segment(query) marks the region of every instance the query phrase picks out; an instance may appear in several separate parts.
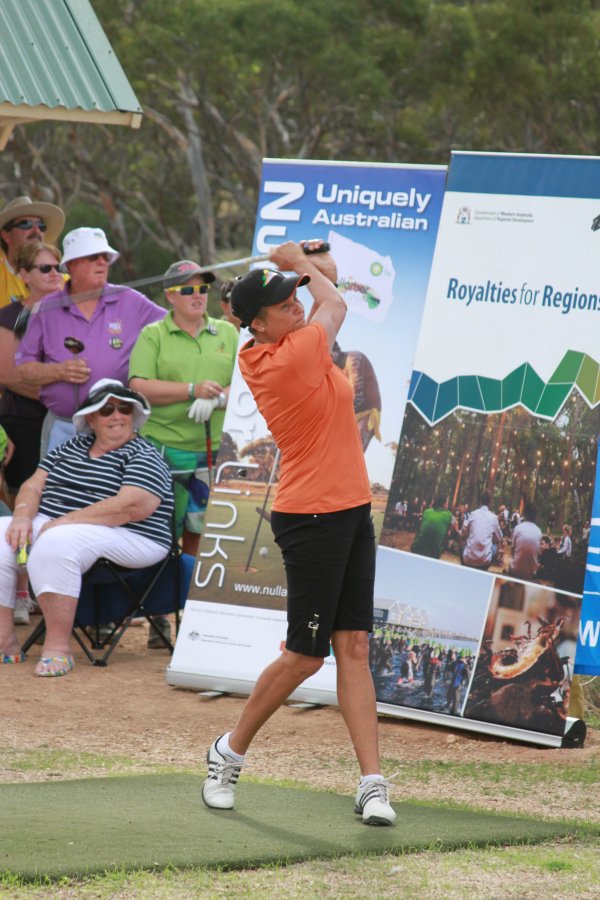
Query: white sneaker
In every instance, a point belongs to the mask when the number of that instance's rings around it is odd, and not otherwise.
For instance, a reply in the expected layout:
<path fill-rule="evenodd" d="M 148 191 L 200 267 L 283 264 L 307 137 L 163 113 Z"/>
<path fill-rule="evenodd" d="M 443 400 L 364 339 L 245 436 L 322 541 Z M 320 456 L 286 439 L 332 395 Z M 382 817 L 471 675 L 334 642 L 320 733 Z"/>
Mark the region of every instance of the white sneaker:
<path fill-rule="evenodd" d="M 30 624 L 30 618 L 29 614 L 33 606 L 33 600 L 27 595 L 17 595 L 15 605 L 13 612 L 13 620 L 15 625 L 26 625 Z"/>
<path fill-rule="evenodd" d="M 220 753 L 217 747 L 219 739 L 218 737 L 209 749 L 207 754 L 208 774 L 202 789 L 202 800 L 209 808 L 224 809 L 233 809 L 235 798 L 235 790 L 242 766 L 231 758 Z"/>
<path fill-rule="evenodd" d="M 361 787 L 359 784 L 355 800 L 355 813 L 362 816 L 363 824 L 372 825 L 393 825 L 397 816 L 389 803 L 390 779 L 378 781 L 369 781 Z"/>

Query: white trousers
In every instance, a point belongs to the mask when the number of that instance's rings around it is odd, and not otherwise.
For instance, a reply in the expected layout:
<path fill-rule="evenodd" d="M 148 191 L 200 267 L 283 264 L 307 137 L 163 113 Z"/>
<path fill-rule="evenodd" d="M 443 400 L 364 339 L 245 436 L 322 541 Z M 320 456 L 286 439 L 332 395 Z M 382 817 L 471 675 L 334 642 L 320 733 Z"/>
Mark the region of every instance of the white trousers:
<path fill-rule="evenodd" d="M 168 550 L 149 538 L 137 534 L 124 527 L 84 524 L 67 524 L 54 527 L 38 537 L 40 530 L 49 517 L 38 514 L 32 521 L 32 544 L 27 565 L 28 576 L 35 596 L 45 593 L 54 593 L 78 598 L 81 590 L 82 575 L 102 556 L 117 564 L 134 569 L 151 566 L 165 558 Z M 15 604 L 17 570 L 16 555 L 6 540 L 5 533 L 11 521 L 11 517 L 1 517 L 0 522 L 0 605 L 13 608 Z"/>

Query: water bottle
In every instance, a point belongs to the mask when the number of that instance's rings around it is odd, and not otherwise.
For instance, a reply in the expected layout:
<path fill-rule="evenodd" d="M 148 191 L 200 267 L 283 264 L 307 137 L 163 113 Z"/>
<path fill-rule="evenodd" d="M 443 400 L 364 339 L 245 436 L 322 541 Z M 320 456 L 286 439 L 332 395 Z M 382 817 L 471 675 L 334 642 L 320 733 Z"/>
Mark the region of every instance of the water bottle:
<path fill-rule="evenodd" d="M 29 552 L 29 546 L 30 545 L 26 544 L 18 549 L 16 557 L 17 567 L 20 572 L 26 570 Z"/>

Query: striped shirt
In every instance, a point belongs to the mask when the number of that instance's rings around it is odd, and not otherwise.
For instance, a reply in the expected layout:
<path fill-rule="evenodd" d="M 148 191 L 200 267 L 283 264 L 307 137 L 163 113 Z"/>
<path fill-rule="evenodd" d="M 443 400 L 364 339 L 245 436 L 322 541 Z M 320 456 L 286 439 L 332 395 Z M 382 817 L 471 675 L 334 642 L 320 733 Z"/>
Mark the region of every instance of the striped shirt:
<path fill-rule="evenodd" d="M 90 457 L 89 452 L 95 440 L 94 435 L 78 435 L 48 453 L 38 466 L 48 473 L 38 512 L 54 519 L 73 511 L 83 509 L 97 502 L 115 497 L 123 486 L 132 486 L 144 489 L 160 498 L 160 506 L 144 521 L 126 523 L 122 526 L 167 547 L 171 546 L 173 506 L 173 494 L 171 476 L 168 468 L 154 447 L 138 435 L 119 448 L 111 450 L 96 458 Z"/>

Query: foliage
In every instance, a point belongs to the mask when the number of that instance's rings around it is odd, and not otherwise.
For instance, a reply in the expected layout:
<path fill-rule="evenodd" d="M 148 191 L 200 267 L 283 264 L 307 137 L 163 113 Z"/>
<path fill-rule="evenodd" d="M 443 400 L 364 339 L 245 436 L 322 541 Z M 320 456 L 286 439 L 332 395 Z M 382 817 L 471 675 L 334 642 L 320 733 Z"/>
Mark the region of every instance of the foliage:
<path fill-rule="evenodd" d="M 598 411 L 590 410 L 580 396 L 574 391 L 555 421 L 550 422 L 534 417 L 521 407 L 494 415 L 485 415 L 459 410 L 432 427 L 409 406 L 407 410 L 387 508 L 392 511 L 397 500 L 418 498 L 430 505 L 435 495 L 442 496 L 452 510 L 460 503 L 468 503 L 471 510 L 479 505 L 479 494 L 484 489 L 490 490 L 492 510 L 504 505 L 511 510 L 522 509 L 524 502 L 534 502 L 538 510 L 538 524 L 553 533 L 559 533 L 563 523 L 570 523 L 578 536 L 584 522 L 590 518 L 595 474 L 598 425 Z"/>
<path fill-rule="evenodd" d="M 21 192 L 57 202 L 67 210 L 67 227 L 84 223 L 104 225 L 123 254 L 124 274 L 142 276 L 162 271 L 175 256 L 198 258 L 210 262 L 248 248 L 251 240 L 262 157 L 425 163 L 447 163 L 452 149 L 589 154 L 600 153 L 597 119 L 600 77 L 600 0 L 431 0 L 330 0 L 171 0 L 103 0 L 95 9 L 146 113 L 140 130 L 54 123 L 20 126 L 0 160 L 0 192 L 7 200 Z"/>

